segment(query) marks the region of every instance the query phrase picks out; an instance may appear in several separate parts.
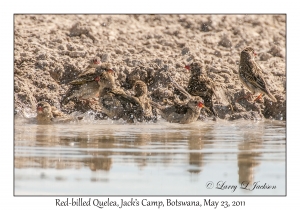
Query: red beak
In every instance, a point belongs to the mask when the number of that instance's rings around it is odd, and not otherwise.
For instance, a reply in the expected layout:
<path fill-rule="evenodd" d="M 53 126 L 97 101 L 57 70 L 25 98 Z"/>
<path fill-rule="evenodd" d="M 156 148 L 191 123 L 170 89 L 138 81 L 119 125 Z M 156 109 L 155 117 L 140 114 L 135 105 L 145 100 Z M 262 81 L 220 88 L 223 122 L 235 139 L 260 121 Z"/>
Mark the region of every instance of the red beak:
<path fill-rule="evenodd" d="M 106 72 L 113 74 L 115 74 L 115 71 L 111 69 L 110 69 Z"/>
<path fill-rule="evenodd" d="M 100 64 L 101 63 L 100 59 L 93 59 L 93 63 L 96 64 Z"/>
<path fill-rule="evenodd" d="M 185 65 L 185 68 L 188 70 L 190 70 L 190 65 Z"/>
<path fill-rule="evenodd" d="M 199 102 L 198 105 L 198 107 L 202 108 L 203 106 L 204 108 L 204 104 L 201 102 Z"/>
<path fill-rule="evenodd" d="M 37 107 L 37 111 L 43 111 L 43 107 L 39 106 Z"/>

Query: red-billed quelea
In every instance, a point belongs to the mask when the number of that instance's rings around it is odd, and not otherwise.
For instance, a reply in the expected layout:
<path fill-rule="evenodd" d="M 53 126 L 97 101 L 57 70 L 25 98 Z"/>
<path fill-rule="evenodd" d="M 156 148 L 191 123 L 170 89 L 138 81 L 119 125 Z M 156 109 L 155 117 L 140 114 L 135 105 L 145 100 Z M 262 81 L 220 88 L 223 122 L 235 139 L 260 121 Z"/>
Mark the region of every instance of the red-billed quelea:
<path fill-rule="evenodd" d="M 191 76 L 189 80 L 187 89 L 188 93 L 192 95 L 193 96 L 198 96 L 202 98 L 203 98 L 205 106 L 209 108 L 210 112 L 214 114 L 216 117 L 216 113 L 213 107 L 213 102 L 212 98 L 214 94 L 216 97 L 216 89 L 214 83 L 204 72 L 202 64 L 199 62 L 194 62 L 189 65 L 186 65 L 185 68 L 189 70 L 191 72 Z"/>
<path fill-rule="evenodd" d="M 56 107 L 52 106 L 47 102 L 43 101 L 39 102 L 38 101 L 37 108 L 37 117 L 36 115 L 37 124 L 47 124 L 60 123 L 64 123 L 73 121 L 80 120 L 83 118 L 81 117 L 75 117 L 68 115 L 65 114 L 58 110 L 57 109 Z"/>
<path fill-rule="evenodd" d="M 90 61 L 89 65 L 86 70 L 82 73 L 74 80 L 69 83 L 71 86 L 65 95 L 61 102 L 63 105 L 68 103 L 69 101 L 74 99 L 83 100 L 87 100 L 91 98 L 97 97 L 99 93 L 99 86 L 98 82 L 99 78 L 99 73 L 95 70 L 98 68 L 107 68 L 107 65 L 110 65 L 105 63 L 101 64 L 100 59 L 99 57 L 95 57 Z"/>
<path fill-rule="evenodd" d="M 99 105 L 101 108 L 102 113 L 103 113 L 109 118 L 114 120 L 118 120 L 122 118 L 123 120 L 127 121 L 129 120 L 129 116 L 127 116 L 125 111 L 126 109 L 119 99 L 111 92 L 113 89 L 117 91 L 117 90 L 121 91 L 120 86 L 119 88 L 116 84 L 114 71 L 111 69 L 105 69 L 100 75 L 100 77 L 98 83 L 100 87 L 99 96 Z"/>
<path fill-rule="evenodd" d="M 186 91 L 181 86 L 171 79 L 171 80 L 173 84 L 181 93 L 185 95 L 187 99 L 186 100 L 185 102 L 180 104 L 181 105 L 180 109 L 178 109 L 178 105 L 174 105 L 169 107 L 163 107 L 156 103 L 151 101 L 150 103 L 159 110 L 159 112 L 163 119 L 167 120 L 168 122 L 175 123 L 186 124 L 191 123 L 197 121 L 198 118 L 200 114 L 201 109 L 206 107 L 204 105 L 204 101 L 201 97 L 197 96 L 192 96 Z"/>
<path fill-rule="evenodd" d="M 263 77 L 262 69 L 261 68 L 256 62 L 254 59 L 256 55 L 255 50 L 251 47 L 247 47 L 242 50 L 240 57 L 239 72 L 239 77 L 241 81 L 253 94 L 257 93 L 261 93 L 260 94 L 254 101 L 258 100 L 263 96 L 261 95 L 266 94 L 273 102 L 277 101 L 275 97 L 271 94 Z"/>
<path fill-rule="evenodd" d="M 138 80 L 134 82 L 133 89 L 133 90 L 135 94 L 134 96 L 128 95 L 130 94 L 125 93 L 125 91 L 119 88 L 112 89 L 111 92 L 120 100 L 122 104 L 126 104 L 125 108 L 128 110 L 124 110 L 128 116 L 131 116 L 131 121 L 135 119 L 140 122 L 153 120 L 154 121 L 156 120 L 156 116 L 153 114 L 152 107 L 150 103 L 150 100 L 148 96 L 148 90 L 147 86 L 144 81 Z"/>

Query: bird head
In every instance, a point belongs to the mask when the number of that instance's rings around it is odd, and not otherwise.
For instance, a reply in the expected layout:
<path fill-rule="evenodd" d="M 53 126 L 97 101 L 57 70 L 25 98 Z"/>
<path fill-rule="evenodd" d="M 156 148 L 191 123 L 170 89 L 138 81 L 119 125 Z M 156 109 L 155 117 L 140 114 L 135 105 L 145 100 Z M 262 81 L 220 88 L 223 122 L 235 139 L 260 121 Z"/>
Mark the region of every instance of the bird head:
<path fill-rule="evenodd" d="M 185 65 L 184 68 L 191 72 L 192 75 L 200 75 L 202 72 L 203 65 L 199 62 L 194 62 L 188 65 Z"/>
<path fill-rule="evenodd" d="M 111 87 L 115 85 L 115 75 L 114 77 L 115 71 L 111 69 L 104 69 L 99 76 L 98 84 L 103 87 Z"/>
<path fill-rule="evenodd" d="M 188 103 L 188 107 L 191 108 L 191 109 L 196 111 L 200 110 L 202 110 L 200 109 L 205 107 L 204 105 L 204 101 L 201 97 L 197 96 L 193 96 L 195 97 L 192 97 Z"/>
<path fill-rule="evenodd" d="M 116 76 L 116 74 L 114 70 L 112 69 L 109 69 L 105 70 L 106 72 L 114 76 Z"/>
<path fill-rule="evenodd" d="M 134 84 L 133 89 L 135 92 L 135 96 L 138 97 L 142 96 L 143 95 L 147 94 L 148 90 L 147 91 L 147 86 L 143 81 L 139 80 L 137 80 Z"/>
<path fill-rule="evenodd" d="M 100 58 L 98 57 L 96 57 L 92 59 L 93 64 L 95 64 L 100 65 L 101 63 Z"/>
<path fill-rule="evenodd" d="M 246 49 L 245 47 L 241 53 L 241 56 L 244 57 L 249 58 L 247 59 L 251 59 L 254 55 L 255 58 L 257 55 L 257 54 L 252 47 L 246 47 Z"/>
<path fill-rule="evenodd" d="M 37 105 L 37 114 L 45 114 L 50 112 L 51 111 L 51 107 L 49 103 L 42 101 L 43 102 L 39 102 Z"/>
<path fill-rule="evenodd" d="M 190 65 L 185 65 L 185 67 L 183 68 L 186 68 L 189 72 L 191 67 L 190 66 Z"/>
<path fill-rule="evenodd" d="M 92 58 L 89 62 L 89 67 L 95 68 L 101 64 L 101 61 L 99 57 L 96 57 Z"/>

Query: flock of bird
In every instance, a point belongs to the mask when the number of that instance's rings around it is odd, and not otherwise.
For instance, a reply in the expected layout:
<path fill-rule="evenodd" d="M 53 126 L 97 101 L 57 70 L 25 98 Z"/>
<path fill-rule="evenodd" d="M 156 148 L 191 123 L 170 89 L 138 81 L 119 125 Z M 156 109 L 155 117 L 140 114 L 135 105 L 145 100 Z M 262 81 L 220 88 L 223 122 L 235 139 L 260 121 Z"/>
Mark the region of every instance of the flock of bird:
<path fill-rule="evenodd" d="M 94 99 L 98 100 L 102 113 L 111 119 L 116 120 L 122 119 L 129 123 L 148 121 L 155 121 L 157 118 L 156 110 L 167 122 L 185 124 L 193 122 L 197 120 L 200 114 L 202 107 L 216 116 L 216 113 L 213 107 L 212 97 L 215 93 L 214 83 L 210 78 L 203 74 L 201 70 L 203 67 L 200 62 L 194 62 L 184 67 L 192 73 L 186 89 L 182 87 L 169 75 L 170 83 L 186 97 L 183 101 L 176 97 L 172 106 L 163 106 L 158 103 L 151 100 L 148 96 L 148 91 L 146 83 L 140 80 L 136 80 L 132 89 L 135 94 L 130 94 L 124 91 L 116 82 L 115 73 L 110 63 L 101 63 L 100 58 L 96 57 L 91 60 L 87 69 L 74 80 L 69 83 L 70 87 L 61 101 L 61 105 L 65 105 L 71 100 L 88 100 Z M 263 77 L 262 70 L 255 60 L 256 53 L 250 46 L 242 50 L 240 57 L 239 72 L 239 77 L 241 81 L 253 94 L 261 93 L 254 101 L 259 100 L 265 93 L 272 101 L 276 101 L 275 97 L 271 94 Z M 76 117 L 63 113 L 56 108 L 45 101 L 42 101 L 37 104 L 37 115 L 36 119 L 38 124 L 49 124 L 57 122 L 69 122 L 75 120 L 81 120 L 83 117 Z M 248 99 L 250 95 L 242 97 Z"/>

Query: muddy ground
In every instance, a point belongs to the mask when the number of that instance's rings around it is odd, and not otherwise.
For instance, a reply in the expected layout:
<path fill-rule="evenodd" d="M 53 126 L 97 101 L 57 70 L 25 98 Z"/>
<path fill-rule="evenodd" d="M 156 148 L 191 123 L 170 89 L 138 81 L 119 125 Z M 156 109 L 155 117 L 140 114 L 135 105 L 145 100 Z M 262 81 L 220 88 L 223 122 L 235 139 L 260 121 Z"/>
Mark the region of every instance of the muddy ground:
<path fill-rule="evenodd" d="M 286 120 L 286 15 L 191 15 L 175 14 L 173 15 L 14 15 L 14 91 L 15 113 L 25 110 L 34 112 L 38 101 L 44 100 L 55 106 L 64 112 L 70 113 L 75 111 L 84 112 L 92 110 L 96 113 L 102 113 L 97 103 L 89 104 L 79 101 L 61 107 L 60 102 L 68 87 L 68 83 L 76 78 L 85 68 L 89 59 L 95 56 L 99 56 L 102 62 L 110 62 L 117 73 L 118 83 L 125 89 L 130 89 L 132 80 L 137 78 L 145 80 L 151 76 L 152 80 L 148 87 L 149 95 L 153 101 L 162 103 L 172 99 L 174 91 L 167 81 L 167 71 L 181 86 L 186 87 L 190 74 L 183 66 L 199 59 L 204 64 L 207 74 L 215 83 L 221 93 L 219 98 L 212 98 L 215 102 L 215 109 L 219 117 L 226 120 L 271 118 L 278 120 Z M 262 67 L 265 79 L 271 92 L 277 100 L 274 104 L 266 96 L 259 102 L 248 101 L 244 99 L 234 102 L 240 97 L 250 92 L 242 84 L 238 77 L 238 68 L 241 50 L 247 46 L 251 46 L 258 54 L 256 61 Z"/>

